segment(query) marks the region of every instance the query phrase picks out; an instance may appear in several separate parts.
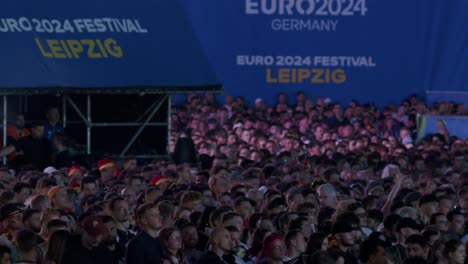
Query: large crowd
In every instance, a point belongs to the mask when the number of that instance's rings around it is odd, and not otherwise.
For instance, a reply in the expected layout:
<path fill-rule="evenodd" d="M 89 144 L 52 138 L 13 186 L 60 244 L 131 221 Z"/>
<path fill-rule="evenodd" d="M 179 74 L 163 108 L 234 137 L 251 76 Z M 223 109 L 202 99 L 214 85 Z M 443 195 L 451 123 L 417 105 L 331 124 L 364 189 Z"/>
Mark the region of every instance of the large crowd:
<path fill-rule="evenodd" d="M 131 155 L 118 161 L 103 157 L 91 165 L 81 163 L 74 156 L 61 123 L 57 108 L 47 109 L 45 122 L 34 123 L 26 130 L 24 114 L 18 114 L 8 129 L 8 143 L 0 152 L 0 156 L 8 156 L 9 166 L 0 169 L 0 263 L 34 263 L 57 264 L 89 263 L 240 264 L 358 263 L 367 264 L 402 263 L 467 264 L 466 251 L 468 244 L 468 141 L 450 135 L 443 123 L 439 124 L 438 133 L 417 139 L 417 125 L 424 114 L 466 114 L 463 105 L 441 102 L 429 107 L 416 96 L 411 96 L 399 105 L 379 109 L 370 104 L 362 105 L 354 100 L 345 105 L 333 102 L 328 98 L 309 99 L 300 91 L 292 101 L 280 93 L 276 105 L 268 105 L 259 97 L 250 108 L 243 98 L 226 96 L 223 103 L 218 103 L 213 94 L 189 95 L 184 103 L 172 108 L 171 159 L 160 159 L 144 164 Z"/>

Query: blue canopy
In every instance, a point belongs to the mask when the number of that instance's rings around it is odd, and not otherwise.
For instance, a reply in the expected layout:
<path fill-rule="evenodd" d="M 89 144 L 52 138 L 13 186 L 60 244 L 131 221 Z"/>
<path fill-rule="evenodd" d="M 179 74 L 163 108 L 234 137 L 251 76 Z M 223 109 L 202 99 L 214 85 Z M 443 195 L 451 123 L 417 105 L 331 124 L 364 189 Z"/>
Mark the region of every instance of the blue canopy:
<path fill-rule="evenodd" d="M 46 93 L 54 90 L 75 92 L 106 91 L 112 92 L 118 91 L 177 92 L 192 91 L 221 91 L 220 83 L 186 17 L 182 6 L 178 0 L 139 0 L 135 1 L 111 0 L 63 2 L 59 0 L 39 1 L 17 0 L 4 0 L 0 5 L 0 93 L 21 93 L 30 91 Z"/>

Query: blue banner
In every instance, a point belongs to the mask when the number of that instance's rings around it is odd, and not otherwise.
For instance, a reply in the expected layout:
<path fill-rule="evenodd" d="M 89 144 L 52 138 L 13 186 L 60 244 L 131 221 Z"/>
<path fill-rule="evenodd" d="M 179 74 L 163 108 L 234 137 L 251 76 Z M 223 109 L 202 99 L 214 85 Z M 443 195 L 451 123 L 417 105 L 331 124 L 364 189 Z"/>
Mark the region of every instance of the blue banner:
<path fill-rule="evenodd" d="M 468 117 L 460 116 L 437 116 L 428 115 L 420 117 L 418 124 L 418 139 L 421 139 L 428 135 L 435 134 L 443 134 L 444 130 L 446 130 L 450 136 L 455 136 L 464 140 L 468 138 Z"/>
<path fill-rule="evenodd" d="M 209 63 L 185 13 L 182 4 L 175 0 L 140 0 L 134 1 L 110 0 L 66 2 L 57 0 L 40 1 L 18 0 L 6 0 L 1 2 L 0 15 L 0 87 L 4 90 L 10 88 L 65 87 L 82 88 L 143 87 L 197 87 L 219 85 L 220 81 Z"/>
<path fill-rule="evenodd" d="M 250 103 L 258 96 L 271 103 L 279 92 L 284 92 L 292 98 L 301 89 L 308 96 L 323 96 L 342 103 L 355 99 L 365 102 L 373 102 L 380 106 L 390 103 L 398 103 L 412 93 L 424 96 L 426 90 L 455 90 L 468 89 L 468 52 L 466 45 L 468 26 L 465 19 L 468 12 L 468 0 L 443 1 L 435 0 L 253 0 L 220 1 L 216 0 L 192 1 L 183 0 L 186 11 L 210 61 L 214 66 L 228 94 L 246 96 Z"/>

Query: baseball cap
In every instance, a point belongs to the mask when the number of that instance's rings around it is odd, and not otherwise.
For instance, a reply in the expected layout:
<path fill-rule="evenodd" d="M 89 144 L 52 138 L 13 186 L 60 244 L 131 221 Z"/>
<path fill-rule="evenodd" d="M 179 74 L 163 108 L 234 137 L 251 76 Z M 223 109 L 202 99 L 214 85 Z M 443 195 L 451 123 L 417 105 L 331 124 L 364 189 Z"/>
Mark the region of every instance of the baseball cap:
<path fill-rule="evenodd" d="M 103 234 L 104 230 L 104 226 L 101 217 L 93 215 L 86 217 L 82 222 L 82 228 L 88 235 L 93 236 L 98 236 Z"/>
<path fill-rule="evenodd" d="M 98 161 L 98 169 L 101 170 L 111 167 L 115 167 L 115 166 L 114 162 L 110 159 L 109 158 L 105 158 L 103 159 Z"/>
<path fill-rule="evenodd" d="M 50 166 L 46 168 L 43 170 L 43 174 L 44 173 L 51 175 L 53 173 L 59 171 L 54 167 Z"/>
<path fill-rule="evenodd" d="M 6 219 L 11 216 L 21 213 L 22 213 L 22 210 L 17 205 L 10 203 L 11 204 L 7 204 L 0 208 L 0 221 L 2 221 Z"/>

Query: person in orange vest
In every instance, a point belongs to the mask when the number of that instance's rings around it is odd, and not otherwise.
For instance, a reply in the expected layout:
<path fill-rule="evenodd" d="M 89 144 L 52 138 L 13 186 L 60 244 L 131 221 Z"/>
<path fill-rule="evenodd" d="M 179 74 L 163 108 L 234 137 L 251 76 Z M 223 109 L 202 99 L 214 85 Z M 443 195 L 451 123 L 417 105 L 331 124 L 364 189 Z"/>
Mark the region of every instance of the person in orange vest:
<path fill-rule="evenodd" d="M 28 136 L 32 133 L 31 132 L 28 128 L 25 127 L 25 115 L 22 113 L 18 113 L 15 118 L 15 123 L 10 123 L 7 128 L 7 142 L 11 143 L 12 141 L 16 141 L 23 137 Z M 15 158 L 18 154 L 17 152 L 13 152 L 7 156 L 8 160 L 11 161 L 15 159 Z M 3 139 L 0 144 L 3 149 Z"/>

